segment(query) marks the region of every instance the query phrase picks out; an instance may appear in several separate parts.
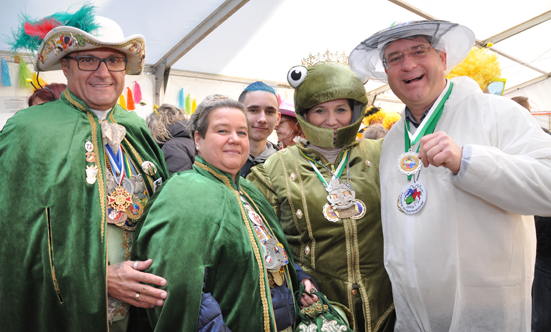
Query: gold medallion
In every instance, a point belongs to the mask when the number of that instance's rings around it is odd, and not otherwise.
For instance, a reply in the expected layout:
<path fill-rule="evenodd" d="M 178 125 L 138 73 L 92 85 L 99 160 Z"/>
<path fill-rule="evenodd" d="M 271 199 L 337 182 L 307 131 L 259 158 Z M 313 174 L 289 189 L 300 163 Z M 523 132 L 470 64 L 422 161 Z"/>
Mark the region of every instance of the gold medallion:
<path fill-rule="evenodd" d="M 109 206 L 110 206 L 117 211 L 125 212 L 128 207 L 133 203 L 130 194 L 123 188 L 119 185 L 119 186 L 112 194 L 108 196 L 108 202 Z"/>

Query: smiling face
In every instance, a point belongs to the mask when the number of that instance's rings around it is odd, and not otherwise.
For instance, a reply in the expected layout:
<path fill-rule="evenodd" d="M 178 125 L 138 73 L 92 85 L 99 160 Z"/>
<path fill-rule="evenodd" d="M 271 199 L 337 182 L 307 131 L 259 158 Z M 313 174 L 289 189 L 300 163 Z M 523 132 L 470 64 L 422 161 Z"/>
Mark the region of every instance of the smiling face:
<path fill-rule="evenodd" d="M 274 94 L 266 91 L 251 91 L 246 94 L 243 103 L 247 109 L 247 117 L 251 126 L 249 133 L 249 137 L 251 140 L 260 142 L 265 141 L 274 130 L 274 127 L 279 123 L 280 115 L 278 108 L 278 100 Z"/>
<path fill-rule="evenodd" d="M 204 138 L 196 131 L 194 135 L 195 142 L 198 147 L 198 155 L 202 157 L 207 162 L 222 171 L 229 173 L 235 178 L 238 173 L 247 160 L 249 153 L 249 144 L 247 120 L 242 111 L 237 108 L 224 108 L 214 109 L 209 115 L 209 124 Z"/>
<path fill-rule="evenodd" d="M 401 101 L 405 103 L 412 112 L 423 112 L 431 106 L 436 100 L 445 87 L 446 83 L 445 75 L 446 65 L 446 53 L 434 49 L 430 49 L 424 58 L 415 60 L 405 54 L 402 64 L 385 70 L 388 76 L 388 82 L 392 90 Z M 395 52 L 406 53 L 413 47 L 420 46 L 430 47 L 429 41 L 422 37 L 417 37 L 410 40 L 402 39 L 392 42 L 386 49 L 384 53 L 384 58 L 388 58 L 388 55 Z"/>
<path fill-rule="evenodd" d="M 306 113 L 304 115 L 305 120 L 316 126 L 333 129 L 336 136 L 337 129 L 350 125 L 352 117 L 352 111 L 347 99 L 338 99 L 325 102 L 317 105 L 313 107 Z"/>
<path fill-rule="evenodd" d="M 95 71 L 83 71 L 79 69 L 76 60 L 72 59 L 65 59 L 61 61 L 63 71 L 68 81 L 67 88 L 77 97 L 86 103 L 90 109 L 106 111 L 114 106 L 118 100 L 124 88 L 125 76 L 125 71 L 117 72 L 112 72 L 108 70 L 105 63 L 101 63 L 99 68 Z M 90 55 L 100 58 L 117 57 L 126 57 L 124 53 L 108 48 L 102 48 L 87 51 L 75 52 L 70 53 L 70 57 Z"/>

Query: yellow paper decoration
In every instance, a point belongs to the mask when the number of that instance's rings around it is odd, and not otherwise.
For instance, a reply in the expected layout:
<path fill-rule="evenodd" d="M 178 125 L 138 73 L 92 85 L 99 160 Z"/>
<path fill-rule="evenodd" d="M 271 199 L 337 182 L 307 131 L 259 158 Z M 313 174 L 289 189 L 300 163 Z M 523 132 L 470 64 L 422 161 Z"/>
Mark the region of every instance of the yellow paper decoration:
<path fill-rule="evenodd" d="M 466 59 L 455 67 L 453 69 L 446 77 L 448 79 L 459 76 L 468 76 L 477 82 L 483 91 L 489 83 L 497 78 L 500 78 L 502 73 L 497 54 L 485 48 L 473 47 Z"/>

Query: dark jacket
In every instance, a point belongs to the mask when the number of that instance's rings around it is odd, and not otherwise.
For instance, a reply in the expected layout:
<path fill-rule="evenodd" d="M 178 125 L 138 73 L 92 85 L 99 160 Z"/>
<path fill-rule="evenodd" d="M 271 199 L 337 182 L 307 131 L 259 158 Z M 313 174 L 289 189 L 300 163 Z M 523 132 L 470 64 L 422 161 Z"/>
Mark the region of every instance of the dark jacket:
<path fill-rule="evenodd" d="M 249 173 L 251 168 L 259 164 L 263 164 L 266 160 L 269 157 L 278 151 L 280 151 L 276 144 L 274 144 L 267 140 L 266 144 L 266 148 L 260 155 L 255 158 L 249 155 L 247 161 L 241 169 L 241 173 L 242 177 L 246 178 Z"/>
<path fill-rule="evenodd" d="M 187 128 L 187 121 L 183 120 L 183 121 L 174 123 L 168 126 L 168 130 L 173 138 L 161 145 L 164 156 L 170 175 L 177 172 L 191 169 L 195 159 L 195 146 L 190 132 Z"/>

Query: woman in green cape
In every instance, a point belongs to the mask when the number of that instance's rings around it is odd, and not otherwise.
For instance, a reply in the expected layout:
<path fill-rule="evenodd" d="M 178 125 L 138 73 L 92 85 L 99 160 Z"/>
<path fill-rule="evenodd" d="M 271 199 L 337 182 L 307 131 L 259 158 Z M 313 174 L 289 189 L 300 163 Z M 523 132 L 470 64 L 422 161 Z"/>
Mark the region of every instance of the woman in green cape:
<path fill-rule="evenodd" d="M 248 126 L 244 105 L 219 94 L 206 98 L 197 108 L 189 123 L 190 130 L 194 135 L 197 156 L 192 170 L 174 174 L 147 205 L 143 225 L 138 231 L 133 250 L 133 259 L 152 258 L 154 262 L 148 272 L 163 276 L 167 281 L 166 290 L 168 294 L 164 306 L 148 310 L 148 316 L 152 327 L 159 331 L 196 331 L 209 324 L 216 326 L 218 331 L 226 331 L 226 327 L 233 331 L 289 331 L 295 326 L 295 301 L 293 293 L 303 275 L 297 277 L 289 247 L 272 208 L 255 186 L 238 174 L 249 153 Z M 303 283 L 308 290 L 314 285 L 306 278 Z M 311 298 L 300 300 L 304 306 L 313 303 Z M 209 317 L 216 317 L 214 324 L 209 321 Z"/>

